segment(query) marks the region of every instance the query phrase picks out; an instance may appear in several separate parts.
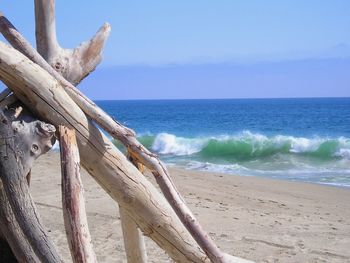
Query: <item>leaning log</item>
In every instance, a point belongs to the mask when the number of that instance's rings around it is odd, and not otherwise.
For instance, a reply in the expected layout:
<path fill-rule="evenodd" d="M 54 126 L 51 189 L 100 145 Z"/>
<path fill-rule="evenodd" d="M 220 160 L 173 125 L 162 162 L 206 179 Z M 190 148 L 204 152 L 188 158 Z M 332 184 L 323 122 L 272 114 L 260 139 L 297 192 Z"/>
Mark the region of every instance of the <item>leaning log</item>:
<path fill-rule="evenodd" d="M 28 186 L 23 168 L 24 161 L 20 162 L 23 156 L 21 151 L 18 151 L 15 145 L 15 139 L 19 136 L 14 136 L 14 132 L 10 122 L 1 110 L 0 112 L 0 155 L 0 175 L 3 188 L 17 222 L 23 234 L 27 239 L 32 249 L 41 262 L 53 263 L 62 262 L 53 243 L 49 238 L 46 230 L 41 221 L 29 192 Z M 18 251 L 18 258 L 26 257 L 30 252 L 25 241 L 21 240 L 22 251 Z M 41 150 L 37 144 L 35 148 L 31 149 L 34 154 L 38 154 Z M 24 237 L 18 233 L 12 232 L 5 235 L 16 234 L 17 239 Z M 13 237 L 9 237 L 8 241 L 10 245 Z M 15 256 L 17 253 L 14 246 L 13 249 Z M 9 232 L 13 227 L 8 227 Z"/>
<path fill-rule="evenodd" d="M 120 207 L 119 212 L 120 212 L 120 216 L 123 235 L 125 249 L 128 263 L 147 263 L 147 256 L 144 237 L 143 237 L 142 233 L 132 218 L 128 214 L 124 208 Z"/>
<path fill-rule="evenodd" d="M 85 115 L 81 110 L 64 91 L 61 85 L 51 75 L 17 51 L 3 43 L 0 43 L 0 78 L 15 94 L 31 110 L 41 117 L 56 125 L 64 125 L 75 129 L 82 163 L 84 167 L 119 205 L 124 208 L 141 229 L 145 235 L 149 236 L 177 262 L 207 262 L 207 258 L 181 223 L 170 206 L 155 188 L 97 128 Z"/>
<path fill-rule="evenodd" d="M 133 220 L 123 208 L 119 207 L 120 216 L 123 235 L 124 245 L 128 263 L 147 263 L 147 256 L 145 242 L 144 238 L 141 231 Z M 140 164 L 134 159 L 132 157 L 128 152 L 127 157 L 132 164 L 143 174 L 142 164 Z"/>
<path fill-rule="evenodd" d="M 97 259 L 93 249 L 92 243 L 87 221 L 83 191 L 83 187 L 80 174 L 80 162 L 79 153 L 74 130 L 68 128 L 63 126 L 59 126 L 59 139 L 60 145 L 61 167 L 62 178 L 61 182 L 63 211 L 65 227 L 72 258 L 74 263 L 97 263 Z"/>

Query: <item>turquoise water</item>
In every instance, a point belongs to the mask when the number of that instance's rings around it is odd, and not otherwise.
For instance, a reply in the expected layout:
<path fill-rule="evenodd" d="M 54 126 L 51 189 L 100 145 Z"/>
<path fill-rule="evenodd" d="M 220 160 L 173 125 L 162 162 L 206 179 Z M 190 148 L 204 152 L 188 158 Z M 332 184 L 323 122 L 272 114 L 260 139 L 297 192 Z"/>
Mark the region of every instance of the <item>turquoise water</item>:
<path fill-rule="evenodd" d="M 164 161 L 170 165 L 177 165 L 189 169 L 220 172 L 245 175 L 251 175 L 329 184 L 350 187 L 350 98 L 324 98 L 320 99 L 247 99 L 213 100 L 166 100 L 144 101 L 97 101 L 98 105 L 121 122 L 136 131 L 140 141 L 151 150 L 158 153 Z"/>

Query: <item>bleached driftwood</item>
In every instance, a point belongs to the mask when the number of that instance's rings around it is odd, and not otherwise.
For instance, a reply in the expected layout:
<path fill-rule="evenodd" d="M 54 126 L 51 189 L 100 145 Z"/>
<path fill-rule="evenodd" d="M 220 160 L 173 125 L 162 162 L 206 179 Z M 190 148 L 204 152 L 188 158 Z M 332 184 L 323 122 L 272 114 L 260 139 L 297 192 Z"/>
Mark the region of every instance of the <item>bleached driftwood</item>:
<path fill-rule="evenodd" d="M 19 34 L 13 27 L 9 27 L 7 21 L 2 18 L 1 28 L 5 36 L 14 46 L 53 75 L 63 86 L 73 99 L 89 116 L 106 130 L 114 137 L 122 142 L 133 156 L 148 167 L 156 177 L 157 181 L 165 195 L 184 224 L 213 262 L 232 262 L 226 258 L 235 258 L 222 253 L 201 228 L 198 222 L 187 207 L 173 184 L 165 167 L 160 161 L 157 156 L 147 151 L 136 139 L 132 131 L 116 122 L 112 119 L 63 78 L 48 65 Z M 40 30 L 44 31 L 43 35 L 50 36 L 55 35 L 54 10 L 53 1 L 36 1 L 37 36 L 40 36 Z M 69 77 L 70 71 L 74 72 L 73 68 L 66 67 L 65 69 L 59 61 L 62 57 L 58 59 L 58 64 L 53 63 L 48 56 L 46 57 L 57 70 L 68 78 L 74 83 L 79 82 L 85 75 L 78 71 L 73 74 L 75 79 Z M 84 54 L 99 50 L 98 55 L 102 48 L 98 45 L 94 47 L 93 40 L 90 45 L 86 45 L 89 51 Z M 54 43 L 58 44 L 54 36 L 53 41 L 48 41 L 47 46 L 55 47 Z M 72 61 L 79 60 L 77 57 L 71 56 Z M 50 47 L 45 49 L 49 55 Z M 63 60 L 70 61 L 67 57 Z M 45 26 L 40 27 L 40 23 Z M 56 56 L 52 54 L 51 58 Z M 72 62 L 67 63 L 72 65 Z"/>
<path fill-rule="evenodd" d="M 75 135 L 75 131 L 63 126 L 59 126 L 59 136 L 60 148 L 61 164 L 62 182 L 61 186 L 62 190 L 62 198 L 64 221 L 69 245 L 72 257 L 74 263 L 97 263 L 97 259 L 95 254 L 93 248 L 86 215 L 85 204 L 83 193 L 83 187 L 80 174 L 80 161 L 78 148 Z"/>
<path fill-rule="evenodd" d="M 30 45 L 20 34 L 15 28 L 4 16 L 0 16 L 0 29 L 3 34 L 10 43 L 15 47 L 22 52 L 32 60 L 37 63 L 45 69 L 58 80 L 59 80 L 69 95 L 74 98 L 79 102 L 79 106 L 91 114 L 87 114 L 99 123 L 100 123 L 100 118 L 107 121 L 107 127 L 106 124 L 102 125 L 106 130 L 111 132 L 112 136 L 120 135 L 121 138 L 124 138 L 135 135 L 132 131 L 124 127 L 116 122 L 99 108 L 91 101 L 82 94 L 73 86 L 59 74 L 54 70 L 47 63 Z M 140 143 L 141 151 L 145 149 Z"/>
<path fill-rule="evenodd" d="M 165 166 L 156 155 L 150 152 L 140 143 L 136 140 L 134 132 L 115 121 L 108 115 L 80 92 L 66 80 L 51 68 L 35 51 L 25 39 L 21 38 L 18 32 L 12 32 L 13 30 L 9 27 L 6 28 L 7 21 L 2 16 L 1 21 L 1 29 L 4 33 L 5 37 L 19 50 L 41 66 L 52 75 L 60 82 L 67 92 L 86 114 L 95 121 L 115 138 L 121 141 L 127 148 L 130 153 L 142 163 L 151 170 L 155 177 L 157 182 L 167 199 L 170 203 L 182 222 L 208 256 L 214 262 L 227 262 L 228 255 L 224 254 L 220 250 L 201 227 L 199 223 L 189 209 L 173 183 Z"/>
<path fill-rule="evenodd" d="M 141 231 L 139 229 L 136 224 L 133 220 L 122 207 L 119 207 L 121 223 L 123 234 L 124 245 L 127 257 L 127 261 L 130 263 L 147 263 L 147 255 L 145 241 Z M 127 153 L 127 157 L 132 164 L 143 174 L 143 170 L 139 168 L 143 166 L 131 157 L 129 153 Z"/>
<path fill-rule="evenodd" d="M 34 159 L 45 152 L 52 147 L 54 127 L 38 121 L 28 122 L 21 120 L 11 122 L 1 110 L 0 113 L 0 165 L 1 187 L 0 192 L 1 198 L 0 215 L 1 231 L 3 234 L 19 262 L 58 262 L 62 262 L 58 254 L 54 245 L 49 238 L 35 207 L 35 205 L 29 193 L 27 181 L 25 176 L 31 168 Z"/>
<path fill-rule="evenodd" d="M 77 84 L 94 69 L 100 62 L 102 58 L 101 53 L 110 31 L 110 26 L 107 22 L 102 26 L 91 40 L 84 42 L 74 49 L 62 49 L 58 43 L 56 35 L 55 12 L 55 0 L 35 0 L 35 11 L 36 33 L 37 50 L 48 63 L 66 79 L 73 84 Z"/>
<path fill-rule="evenodd" d="M 67 81 L 63 78 L 47 64 L 45 60 L 39 55 L 38 55 L 34 49 L 30 47 L 30 45 L 19 33 L 15 28 L 4 16 L 0 16 L 0 29 L 3 34 L 9 41 L 12 45 L 18 49 L 23 52 L 24 51 L 27 56 L 37 63 L 43 67 L 49 72 L 57 78 L 55 79 L 59 79 L 61 83 L 64 83 L 65 87 L 70 87 L 71 89 L 65 91 L 70 91 L 74 92 L 75 90 L 76 97 L 86 98 L 77 90 Z M 87 99 L 89 105 L 95 106 L 95 104 L 91 102 Z M 115 122 L 111 118 L 111 122 Z M 184 231 L 178 232 L 180 233 Z M 176 252 L 176 247 L 175 250 Z"/>
<path fill-rule="evenodd" d="M 124 244 L 125 249 L 128 263 L 147 263 L 147 256 L 144 237 L 143 237 L 142 233 L 132 218 L 128 214 L 124 208 L 120 207 L 120 210 L 119 208 L 121 222 L 123 234 Z"/>
<path fill-rule="evenodd" d="M 110 26 L 106 23 L 102 26 L 93 39 L 80 45 L 79 47 L 73 50 L 62 49 L 58 43 L 56 35 L 54 7 L 54 0 L 35 0 L 36 35 L 37 45 L 37 50 L 54 69 L 67 80 L 74 84 L 78 83 L 96 67 L 101 62 L 101 53 L 105 42 L 108 37 L 110 30 Z M 120 211 L 123 231 L 124 235 L 124 242 L 128 260 L 130 262 L 146 262 L 145 246 L 143 237 L 136 225 L 121 206 Z"/>
<path fill-rule="evenodd" d="M 149 236 L 177 262 L 204 262 L 208 260 L 205 255 L 200 249 L 175 215 L 171 207 L 155 188 L 97 128 L 63 90 L 61 85 L 51 75 L 17 51 L 3 43 L 0 43 L 0 77 L 3 81 L 28 108 L 56 126 L 63 125 L 74 128 L 76 131 L 82 164 L 85 168 L 107 192 L 114 199 L 124 208 L 141 229 L 145 235 Z"/>

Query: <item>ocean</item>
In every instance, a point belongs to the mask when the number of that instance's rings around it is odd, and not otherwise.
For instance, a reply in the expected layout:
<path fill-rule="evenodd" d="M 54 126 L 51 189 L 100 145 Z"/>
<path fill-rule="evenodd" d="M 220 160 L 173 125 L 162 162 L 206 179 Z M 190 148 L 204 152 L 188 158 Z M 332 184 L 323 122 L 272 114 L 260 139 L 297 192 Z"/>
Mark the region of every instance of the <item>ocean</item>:
<path fill-rule="evenodd" d="M 140 141 L 152 151 L 157 153 L 164 162 L 169 165 L 174 165 L 188 169 L 235 174 L 247 176 L 259 176 L 297 181 L 327 184 L 346 187 L 350 187 L 350 98 L 307 98 L 303 99 L 221 99 L 199 100 L 151 100 L 119 101 L 95 101 L 99 106 L 123 124 L 135 130 Z M 116 142 L 117 147 L 122 146 Z"/>

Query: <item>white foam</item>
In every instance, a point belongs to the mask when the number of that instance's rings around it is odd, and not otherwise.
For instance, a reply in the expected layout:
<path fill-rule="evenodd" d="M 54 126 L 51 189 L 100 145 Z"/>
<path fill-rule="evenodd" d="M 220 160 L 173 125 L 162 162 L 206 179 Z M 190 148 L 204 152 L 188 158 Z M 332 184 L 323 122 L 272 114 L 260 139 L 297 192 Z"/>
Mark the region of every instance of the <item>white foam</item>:
<path fill-rule="evenodd" d="M 179 156 L 188 155 L 195 153 L 200 151 L 205 143 L 206 139 L 193 139 L 178 137 L 172 134 L 164 133 L 159 133 L 156 137 L 152 146 L 153 150 L 161 154 L 166 154 Z"/>
<path fill-rule="evenodd" d="M 287 136 L 286 141 L 290 141 L 291 145 L 291 147 L 290 152 L 295 153 L 300 153 L 313 152 L 317 150 L 321 142 L 319 140 L 315 139 L 299 138 L 292 137 L 288 137 Z"/>
<path fill-rule="evenodd" d="M 238 173 L 244 175 L 248 175 L 250 170 L 249 169 L 245 167 L 235 163 L 233 164 L 217 164 L 206 162 L 192 161 L 187 164 L 186 168 L 187 168 L 191 170 L 197 170 L 213 172 L 224 173 Z"/>
<path fill-rule="evenodd" d="M 155 138 L 152 148 L 155 151 L 161 154 L 165 154 L 179 156 L 190 155 L 199 152 L 208 144 L 210 140 L 215 140 L 223 143 L 228 142 L 231 140 L 239 142 L 244 142 L 252 146 L 252 153 L 258 150 L 262 150 L 266 147 L 273 148 L 277 150 L 286 147 L 288 148 L 290 153 L 311 153 L 317 151 L 322 144 L 328 141 L 334 140 L 338 143 L 337 148 L 333 154 L 335 156 L 350 159 L 350 139 L 342 137 L 336 138 L 324 138 L 316 137 L 310 138 L 279 135 L 268 137 L 258 133 L 253 133 L 249 131 L 244 131 L 235 135 L 223 135 L 207 137 L 188 138 L 180 137 L 167 133 L 159 133 Z"/>

